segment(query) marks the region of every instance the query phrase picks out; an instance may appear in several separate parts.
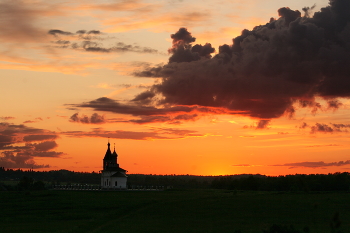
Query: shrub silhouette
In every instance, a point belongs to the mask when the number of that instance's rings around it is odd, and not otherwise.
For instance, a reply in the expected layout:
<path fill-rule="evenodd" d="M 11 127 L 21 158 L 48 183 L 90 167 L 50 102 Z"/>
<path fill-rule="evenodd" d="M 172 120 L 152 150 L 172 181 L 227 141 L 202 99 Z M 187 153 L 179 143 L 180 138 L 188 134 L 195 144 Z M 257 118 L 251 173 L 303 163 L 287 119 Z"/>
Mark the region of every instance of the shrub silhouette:
<path fill-rule="evenodd" d="M 293 226 L 284 226 L 275 224 L 271 226 L 269 230 L 263 230 L 263 233 L 309 233 L 309 228 L 307 227 L 304 228 L 303 231 L 296 230 Z"/>

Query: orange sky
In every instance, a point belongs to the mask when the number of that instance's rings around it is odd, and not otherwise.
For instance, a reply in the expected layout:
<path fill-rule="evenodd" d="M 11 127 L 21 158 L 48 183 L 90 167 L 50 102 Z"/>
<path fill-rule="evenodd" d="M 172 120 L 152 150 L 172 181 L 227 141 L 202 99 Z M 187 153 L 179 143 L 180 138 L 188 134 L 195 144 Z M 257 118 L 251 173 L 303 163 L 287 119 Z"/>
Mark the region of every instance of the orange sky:
<path fill-rule="evenodd" d="M 220 175 L 247 173 L 273 175 L 345 172 L 350 169 L 348 121 L 349 103 L 346 82 L 342 83 L 349 71 L 339 66 L 324 68 L 323 62 L 333 64 L 331 59 L 348 64 L 349 49 L 317 46 L 312 50 L 322 26 L 310 18 L 293 18 L 294 10 L 302 11 L 302 7 L 314 5 L 315 1 L 288 1 L 284 0 L 254 1 L 187 1 L 173 0 L 155 1 L 139 0 L 127 1 L 87 0 L 70 3 L 63 1 L 17 0 L 0 2 L 2 28 L 0 35 L 0 89 L 1 93 L 0 114 L 0 167 L 46 170 L 98 171 L 102 169 L 102 160 L 107 148 L 108 137 L 119 155 L 119 165 L 130 173 L 165 174 Z M 301 32 L 290 29 L 297 24 L 307 28 L 303 40 L 290 34 Z M 310 17 L 328 4 L 328 0 L 317 0 Z M 336 37 L 349 42 L 348 33 L 350 29 L 344 26 Z M 343 51 L 342 61 L 335 59 L 338 51 Z M 289 7 L 293 11 L 277 12 L 281 7 Z M 230 52 L 223 52 L 222 44 L 227 44 Z M 248 30 L 239 40 L 243 28 Z M 232 38 L 236 38 L 236 47 L 232 45 Z M 332 42 L 332 37 L 323 39 Z M 343 73 L 332 72 L 340 69 Z"/>

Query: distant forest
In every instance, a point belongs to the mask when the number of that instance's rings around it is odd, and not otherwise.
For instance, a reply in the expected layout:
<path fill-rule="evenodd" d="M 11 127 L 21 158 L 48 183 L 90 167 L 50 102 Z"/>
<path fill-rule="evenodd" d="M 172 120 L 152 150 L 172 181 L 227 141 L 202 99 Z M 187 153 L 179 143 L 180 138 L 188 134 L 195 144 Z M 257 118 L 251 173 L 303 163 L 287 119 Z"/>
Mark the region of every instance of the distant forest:
<path fill-rule="evenodd" d="M 302 191 L 306 192 L 311 191 L 350 191 L 350 173 L 344 172 L 345 173 L 322 174 L 309 174 L 311 175 L 299 174 L 275 177 L 256 174 L 245 174 L 237 175 L 215 176 L 174 175 L 131 174 L 128 174 L 128 187 L 140 186 L 144 187 L 159 186 L 164 186 L 171 187 L 175 189 L 216 189 L 239 190 L 264 191 Z M 25 170 L 18 169 L 16 170 L 0 167 L 0 185 L 7 190 L 11 190 L 15 189 L 17 184 L 21 181 L 30 179 L 32 183 L 37 182 L 38 187 L 43 183 L 47 189 L 55 185 L 73 184 L 92 185 L 100 185 L 100 174 L 95 172 L 89 173 L 64 170 L 43 171 Z"/>

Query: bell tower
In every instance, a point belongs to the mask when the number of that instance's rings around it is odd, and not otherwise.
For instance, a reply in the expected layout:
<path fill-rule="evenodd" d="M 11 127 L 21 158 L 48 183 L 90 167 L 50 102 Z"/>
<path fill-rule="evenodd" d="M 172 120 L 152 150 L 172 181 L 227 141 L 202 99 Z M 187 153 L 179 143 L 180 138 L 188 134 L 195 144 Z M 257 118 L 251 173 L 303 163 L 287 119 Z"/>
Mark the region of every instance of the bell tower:
<path fill-rule="evenodd" d="M 110 145 L 109 140 L 107 145 L 108 147 L 103 160 L 103 170 L 106 170 L 113 162 L 112 154 L 110 149 Z"/>
<path fill-rule="evenodd" d="M 121 168 L 118 163 L 118 155 L 116 152 L 115 147 L 115 143 L 114 145 L 114 149 L 113 153 L 111 152 L 109 139 L 108 141 L 107 148 L 107 150 L 103 159 L 103 169 L 101 172 L 101 187 L 104 189 L 110 189 L 114 190 L 121 189 L 126 189 L 127 187 L 127 177 L 126 173 L 127 171 Z"/>

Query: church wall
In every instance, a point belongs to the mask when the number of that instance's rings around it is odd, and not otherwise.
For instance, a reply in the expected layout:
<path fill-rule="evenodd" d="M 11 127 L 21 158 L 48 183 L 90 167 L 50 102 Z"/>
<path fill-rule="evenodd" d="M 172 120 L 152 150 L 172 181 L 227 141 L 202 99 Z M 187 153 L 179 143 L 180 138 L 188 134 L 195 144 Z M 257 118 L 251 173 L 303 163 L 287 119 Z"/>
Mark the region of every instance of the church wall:
<path fill-rule="evenodd" d="M 127 178 L 125 177 L 110 177 L 116 172 L 104 171 L 103 171 L 101 175 L 101 187 L 104 188 L 111 188 L 126 189 L 127 187 Z"/>
<path fill-rule="evenodd" d="M 125 177 L 111 177 L 111 181 L 112 187 L 123 189 L 126 189 L 127 178 Z"/>

